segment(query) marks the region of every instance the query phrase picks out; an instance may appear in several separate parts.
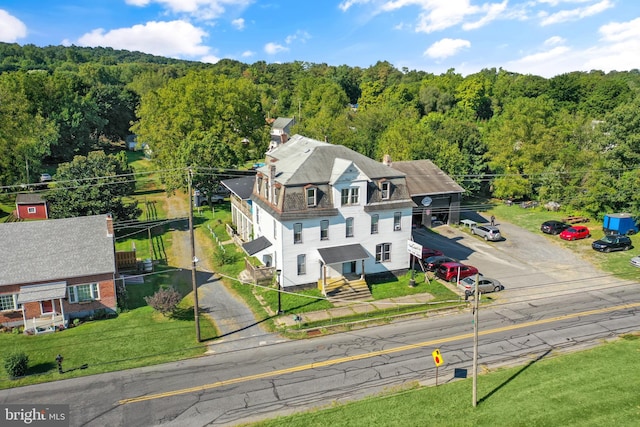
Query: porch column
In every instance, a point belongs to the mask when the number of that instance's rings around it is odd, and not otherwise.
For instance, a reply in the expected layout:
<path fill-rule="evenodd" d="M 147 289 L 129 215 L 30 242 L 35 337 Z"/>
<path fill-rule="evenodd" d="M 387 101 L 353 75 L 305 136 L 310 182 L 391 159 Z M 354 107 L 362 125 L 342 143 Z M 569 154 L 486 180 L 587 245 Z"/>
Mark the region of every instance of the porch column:
<path fill-rule="evenodd" d="M 66 323 L 65 319 L 63 303 L 63 299 L 61 297 L 59 300 L 61 311 L 62 318 L 63 324 L 63 325 L 66 329 Z M 123 279 L 122 279 L 123 281 L 125 280 Z"/>
<path fill-rule="evenodd" d="M 27 328 L 27 323 L 25 310 L 25 306 L 23 303 L 21 309 L 22 310 L 23 320 L 24 329 L 26 330 Z"/>
<path fill-rule="evenodd" d="M 323 280 L 322 293 L 325 297 L 326 295 L 326 282 L 327 276 L 326 269 L 326 265 L 327 264 L 323 263 L 322 272 L 322 282 Z"/>
<path fill-rule="evenodd" d="M 363 280 L 364 280 L 365 274 L 365 259 L 361 260 L 361 274 L 360 279 Z"/>

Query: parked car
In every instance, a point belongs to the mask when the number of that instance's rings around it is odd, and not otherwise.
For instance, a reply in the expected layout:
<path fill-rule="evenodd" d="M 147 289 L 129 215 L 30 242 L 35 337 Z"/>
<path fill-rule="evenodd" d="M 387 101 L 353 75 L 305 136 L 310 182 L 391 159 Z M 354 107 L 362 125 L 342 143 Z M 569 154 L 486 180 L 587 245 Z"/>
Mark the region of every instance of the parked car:
<path fill-rule="evenodd" d="M 440 265 L 446 262 L 458 262 L 454 259 L 443 255 L 433 256 L 424 259 L 424 265 L 426 270 L 433 272 L 437 270 Z"/>
<path fill-rule="evenodd" d="M 52 176 L 48 173 L 42 173 L 39 179 L 41 183 L 47 182 L 51 182 L 52 180 Z"/>
<path fill-rule="evenodd" d="M 608 252 L 622 250 L 628 250 L 632 248 L 632 244 L 631 240 L 628 236 L 624 235 L 618 235 L 613 234 L 609 235 L 606 235 L 602 238 L 593 242 L 591 247 L 595 250 L 602 252 Z"/>
<path fill-rule="evenodd" d="M 560 221 L 553 220 L 549 220 L 542 223 L 540 230 L 544 233 L 549 234 L 556 235 L 567 229 L 571 227 L 571 225 Z"/>
<path fill-rule="evenodd" d="M 478 282 L 478 288 L 481 293 L 485 293 L 501 291 L 505 288 L 498 280 L 480 276 Z M 458 287 L 465 292 L 465 298 L 475 293 L 476 278 L 472 276 L 466 277 L 458 282 Z"/>
<path fill-rule="evenodd" d="M 559 235 L 560 238 L 571 241 L 591 237 L 589 229 L 585 226 L 574 225 L 561 232 Z"/>
<path fill-rule="evenodd" d="M 640 268 L 640 256 L 636 256 L 631 258 L 630 263 L 632 266 Z"/>
<path fill-rule="evenodd" d="M 471 234 L 476 235 L 482 237 L 486 240 L 497 241 L 502 239 L 500 231 L 497 227 L 489 225 L 473 225 L 471 228 Z"/>
<path fill-rule="evenodd" d="M 427 258 L 434 256 L 443 256 L 444 254 L 443 252 L 439 250 L 426 247 L 422 246 L 422 259 L 424 260 Z"/>
<path fill-rule="evenodd" d="M 456 262 L 447 262 L 440 265 L 436 271 L 436 276 L 443 280 L 451 282 L 455 282 L 459 279 L 477 274 L 478 274 L 478 269 L 475 267 Z"/>

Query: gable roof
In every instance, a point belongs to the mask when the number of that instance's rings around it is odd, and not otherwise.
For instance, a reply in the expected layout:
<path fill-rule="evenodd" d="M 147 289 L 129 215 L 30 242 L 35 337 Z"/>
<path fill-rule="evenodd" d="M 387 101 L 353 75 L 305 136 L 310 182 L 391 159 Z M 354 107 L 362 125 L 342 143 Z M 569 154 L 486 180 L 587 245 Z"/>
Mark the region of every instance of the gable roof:
<path fill-rule="evenodd" d="M 16 195 L 16 205 L 29 204 L 29 205 L 38 204 L 43 204 L 47 202 L 42 198 L 40 194 L 36 193 L 20 193 Z"/>
<path fill-rule="evenodd" d="M 113 239 L 108 233 L 107 222 L 107 215 L 96 215 L 92 216 L 38 221 L 17 222 L 0 224 L 0 258 L 2 265 L 0 272 L 0 285 L 23 284 L 62 280 L 69 278 L 98 274 L 115 273 L 115 259 Z"/>
<path fill-rule="evenodd" d="M 404 161 L 393 161 L 392 167 L 405 173 L 408 190 L 411 196 L 416 196 L 455 193 L 462 193 L 466 191 L 458 184 L 433 163 L 429 160 L 423 159 L 424 160 Z"/>
<path fill-rule="evenodd" d="M 273 122 L 272 127 L 274 129 L 284 129 L 288 126 L 294 123 L 295 119 L 293 118 L 279 117 Z"/>
<path fill-rule="evenodd" d="M 370 179 L 405 177 L 404 173 L 369 158 L 346 147 L 316 140 L 296 134 L 287 141 L 267 154 L 267 164 L 258 170 L 268 176 L 270 164 L 276 164 L 276 181 L 284 185 L 293 186 L 298 185 L 327 183 L 331 181 L 334 164 L 343 160 L 351 162 L 365 175 Z"/>

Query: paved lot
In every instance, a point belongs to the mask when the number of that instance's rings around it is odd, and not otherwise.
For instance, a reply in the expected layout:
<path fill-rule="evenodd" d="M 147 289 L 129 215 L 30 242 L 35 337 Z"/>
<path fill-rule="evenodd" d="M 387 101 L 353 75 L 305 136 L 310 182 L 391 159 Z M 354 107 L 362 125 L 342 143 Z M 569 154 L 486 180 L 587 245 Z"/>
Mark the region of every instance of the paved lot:
<path fill-rule="evenodd" d="M 414 240 L 424 246 L 442 250 L 447 255 L 478 268 L 483 275 L 500 280 L 508 292 L 500 293 L 499 298 L 525 296 L 533 296 L 537 294 L 562 291 L 587 290 L 619 285 L 620 281 L 595 268 L 590 264 L 581 259 L 570 250 L 562 247 L 540 233 L 533 233 L 509 223 L 502 223 L 498 220 L 497 224 L 506 239 L 498 242 L 487 242 L 458 228 L 444 225 L 434 229 L 435 234 L 422 229 L 414 231 Z"/>

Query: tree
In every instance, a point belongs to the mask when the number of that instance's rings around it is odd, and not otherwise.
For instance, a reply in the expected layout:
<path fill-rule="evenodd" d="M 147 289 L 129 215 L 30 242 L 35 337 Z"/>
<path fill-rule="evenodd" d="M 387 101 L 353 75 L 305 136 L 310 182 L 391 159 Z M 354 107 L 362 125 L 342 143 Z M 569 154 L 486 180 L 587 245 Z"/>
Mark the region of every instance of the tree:
<path fill-rule="evenodd" d="M 72 162 L 60 164 L 56 174 L 56 185 L 45 194 L 45 199 L 49 202 L 50 208 L 49 214 L 51 218 L 63 218 L 111 213 L 116 221 L 120 221 L 137 218 L 141 212 L 135 202 L 126 204 L 124 198 L 131 195 L 135 189 L 135 180 L 132 169 L 127 163 L 126 155 L 123 151 L 113 155 L 107 155 L 102 151 L 91 152 L 88 156 L 76 156 Z"/>
<path fill-rule="evenodd" d="M 141 142 L 148 144 L 153 151 L 156 164 L 162 172 L 162 177 L 169 193 L 186 185 L 184 169 L 189 166 L 199 166 L 221 168 L 236 167 L 248 160 L 262 156 L 267 147 L 268 131 L 260 104 L 260 94 L 255 85 L 246 79 L 230 79 L 208 70 L 190 72 L 184 77 L 172 80 L 156 91 L 151 91 L 142 97 L 140 106 L 137 112 L 140 119 L 132 128 Z"/>
<path fill-rule="evenodd" d="M 151 296 L 145 296 L 144 299 L 150 307 L 166 316 L 173 314 L 181 300 L 182 296 L 174 288 L 170 287 L 168 288 L 162 288 L 157 291 Z"/>

